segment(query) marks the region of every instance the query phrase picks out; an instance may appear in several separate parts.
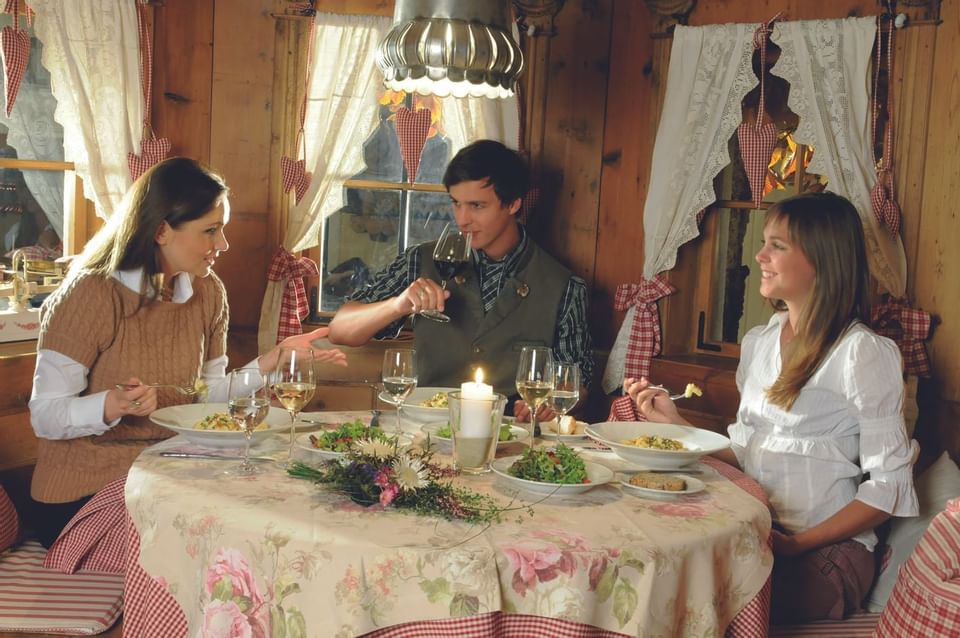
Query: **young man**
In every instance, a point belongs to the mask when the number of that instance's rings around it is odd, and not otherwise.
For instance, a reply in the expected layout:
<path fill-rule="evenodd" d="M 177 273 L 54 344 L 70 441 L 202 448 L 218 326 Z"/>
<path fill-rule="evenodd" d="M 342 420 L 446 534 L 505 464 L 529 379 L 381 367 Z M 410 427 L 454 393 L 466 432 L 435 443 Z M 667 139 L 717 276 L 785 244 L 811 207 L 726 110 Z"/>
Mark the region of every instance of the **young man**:
<path fill-rule="evenodd" d="M 471 236 L 472 266 L 443 289 L 432 259 L 433 241 L 408 249 L 340 308 L 330 325 L 329 341 L 336 344 L 358 346 L 373 338 L 394 338 L 408 316 L 413 315 L 419 385 L 454 387 L 474 378 L 474 369 L 482 366 L 486 382 L 508 397 L 515 395 L 515 375 L 521 348 L 526 345 L 552 346 L 556 359 L 576 362 L 580 365 L 583 387 L 589 387 L 594 365 L 587 321 L 586 284 L 536 245 L 515 218 L 528 187 L 529 173 L 522 157 L 499 142 L 483 139 L 460 150 L 448 165 L 443 182 L 450 195 L 457 226 Z M 448 324 L 415 315 L 425 309 L 439 309 L 452 319 Z M 529 411 L 518 401 L 514 413 L 523 417 Z"/>

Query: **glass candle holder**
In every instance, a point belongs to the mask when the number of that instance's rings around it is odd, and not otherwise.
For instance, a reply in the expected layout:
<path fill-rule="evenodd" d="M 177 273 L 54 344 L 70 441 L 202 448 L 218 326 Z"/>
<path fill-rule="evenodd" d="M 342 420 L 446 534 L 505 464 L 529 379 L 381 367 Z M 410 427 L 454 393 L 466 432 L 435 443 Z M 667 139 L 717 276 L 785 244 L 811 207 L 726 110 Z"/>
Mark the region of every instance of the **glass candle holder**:
<path fill-rule="evenodd" d="M 464 396 L 462 391 L 453 391 L 448 393 L 448 409 L 453 441 L 453 454 L 455 466 L 459 471 L 469 474 L 478 474 L 488 472 L 495 453 L 507 398 L 503 394 L 493 393 L 486 396 Z"/>

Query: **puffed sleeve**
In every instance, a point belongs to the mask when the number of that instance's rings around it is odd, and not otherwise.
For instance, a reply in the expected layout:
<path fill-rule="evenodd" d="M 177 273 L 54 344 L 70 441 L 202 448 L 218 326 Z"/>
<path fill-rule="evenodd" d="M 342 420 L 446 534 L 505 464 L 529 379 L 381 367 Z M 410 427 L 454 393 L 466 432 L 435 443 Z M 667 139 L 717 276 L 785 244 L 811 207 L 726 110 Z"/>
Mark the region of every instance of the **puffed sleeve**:
<path fill-rule="evenodd" d="M 743 404 L 743 390 L 748 370 L 754 357 L 757 341 L 764 330 L 764 326 L 757 326 L 748 331 L 741 342 L 741 355 L 736 374 L 736 384 L 741 396 L 741 407 Z M 736 456 L 740 467 L 744 467 L 744 460 L 743 455 L 749 440 L 754 435 L 754 428 L 743 420 L 742 416 L 743 410 L 738 410 L 738 418 L 736 422 L 728 426 L 728 434 L 731 440 L 731 447 Z"/>
<path fill-rule="evenodd" d="M 901 356 L 895 342 L 863 329 L 850 340 L 850 350 L 843 377 L 844 391 L 859 417 L 860 431 L 860 461 L 863 472 L 869 474 L 869 479 L 860 484 L 857 499 L 876 508 L 898 517 L 917 516 L 919 510 L 918 501 L 913 482 L 914 443 L 908 439 L 902 413 L 903 385 Z"/>

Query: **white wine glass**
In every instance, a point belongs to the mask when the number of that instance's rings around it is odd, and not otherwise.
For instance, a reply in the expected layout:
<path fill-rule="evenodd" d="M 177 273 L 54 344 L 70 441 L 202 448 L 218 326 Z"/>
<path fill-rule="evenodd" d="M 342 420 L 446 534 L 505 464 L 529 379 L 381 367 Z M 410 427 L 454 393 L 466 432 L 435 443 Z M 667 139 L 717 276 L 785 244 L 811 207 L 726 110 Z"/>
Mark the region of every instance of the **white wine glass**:
<path fill-rule="evenodd" d="M 580 393 L 580 369 L 578 363 L 562 362 L 557 361 L 554 366 L 554 387 L 549 399 L 549 404 L 557 416 L 558 434 L 561 420 L 579 401 Z"/>
<path fill-rule="evenodd" d="M 448 222 L 442 231 L 433 251 L 433 262 L 441 278 L 441 288 L 445 291 L 448 279 L 453 278 L 465 269 L 469 263 L 471 246 L 471 234 L 460 231 L 453 223 Z M 450 322 L 449 316 L 435 309 L 427 309 L 418 313 L 422 316 L 441 322 Z"/>
<path fill-rule="evenodd" d="M 518 392 L 528 406 L 531 412 L 531 423 L 529 443 L 532 448 L 538 427 L 536 417 L 538 410 L 548 399 L 554 389 L 555 369 L 552 348 L 527 346 L 522 349 L 519 360 L 516 376 L 516 385 Z"/>
<path fill-rule="evenodd" d="M 396 430 L 398 434 L 402 431 L 401 413 L 404 400 L 417 386 L 417 376 L 415 360 L 415 350 L 409 349 L 386 349 L 382 369 L 382 379 L 385 390 L 390 396 L 397 407 L 397 421 Z"/>
<path fill-rule="evenodd" d="M 249 451 L 253 432 L 265 419 L 269 411 L 270 403 L 270 392 L 263 382 L 259 369 L 255 367 L 236 369 L 229 374 L 228 387 L 228 413 L 244 434 L 245 445 L 241 464 L 224 472 L 231 475 L 244 476 L 256 474 L 261 470 L 249 461 Z"/>
<path fill-rule="evenodd" d="M 309 349 L 291 348 L 282 348 L 279 356 L 278 365 L 273 374 L 273 392 L 277 399 L 290 415 L 291 419 L 289 451 L 287 463 L 288 468 L 293 462 L 293 458 L 296 432 L 296 423 L 303 408 L 312 399 L 316 389 L 313 351 Z"/>

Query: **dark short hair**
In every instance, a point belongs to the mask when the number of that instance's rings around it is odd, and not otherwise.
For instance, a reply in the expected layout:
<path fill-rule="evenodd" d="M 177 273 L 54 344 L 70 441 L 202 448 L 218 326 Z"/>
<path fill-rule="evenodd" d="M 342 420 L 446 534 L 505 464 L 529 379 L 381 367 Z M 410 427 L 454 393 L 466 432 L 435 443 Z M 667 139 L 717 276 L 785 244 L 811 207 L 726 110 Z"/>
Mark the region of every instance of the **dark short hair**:
<path fill-rule="evenodd" d="M 520 154 L 501 143 L 493 140 L 480 140 L 461 149 L 449 163 L 443 177 L 443 184 L 447 189 L 462 182 L 485 180 L 494 190 L 501 203 L 509 204 L 526 195 L 529 183 L 529 169 Z"/>

